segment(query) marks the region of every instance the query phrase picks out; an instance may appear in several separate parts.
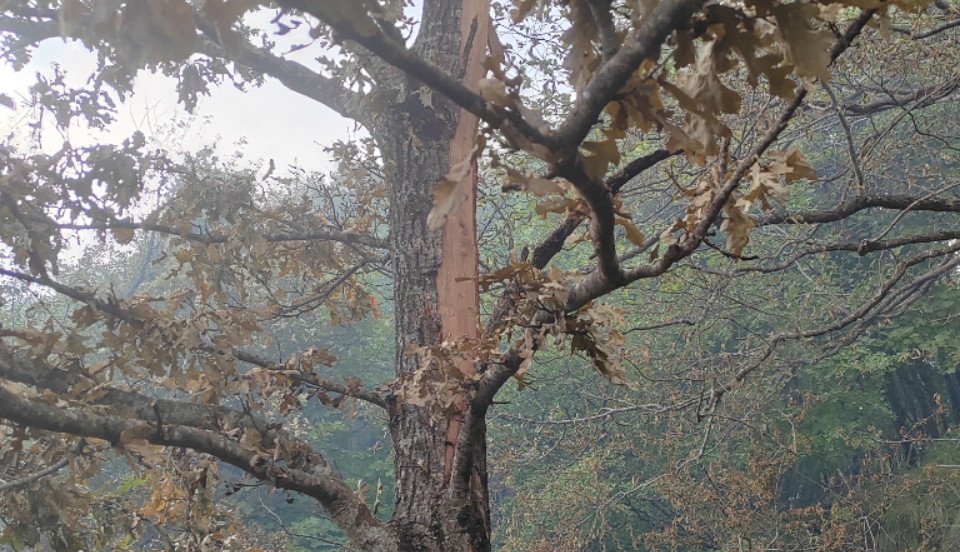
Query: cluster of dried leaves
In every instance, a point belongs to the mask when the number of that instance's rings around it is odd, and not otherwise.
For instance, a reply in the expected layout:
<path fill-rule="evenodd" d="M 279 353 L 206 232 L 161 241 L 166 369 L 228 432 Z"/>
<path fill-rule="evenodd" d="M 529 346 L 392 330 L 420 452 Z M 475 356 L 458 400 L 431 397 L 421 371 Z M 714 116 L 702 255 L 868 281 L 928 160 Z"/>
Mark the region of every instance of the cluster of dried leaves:
<path fill-rule="evenodd" d="M 284 321 L 323 312 L 334 325 L 379 315 L 378 300 L 362 277 L 377 270 L 391 278 L 385 260 L 415 248 L 388 234 L 388 183 L 398 169 L 377 158 L 385 144 L 337 145 L 333 149 L 344 162 L 334 183 L 305 174 L 279 178 L 272 163 L 263 177 L 201 157 L 174 160 L 138 135 L 119 146 L 70 147 L 49 155 L 0 149 L 0 238 L 11 254 L 0 274 L 70 298 L 76 303 L 41 327 L 3 328 L 2 398 L 38 409 L 48 430 L 85 432 L 120 449 L 134 464 L 163 464 L 156 445 L 193 446 L 231 462 L 261 480 L 315 495 L 357 543 L 386 530 L 318 454 L 257 416 L 274 409 L 286 414 L 310 397 L 339 408 L 349 396 L 387 409 L 421 408 L 436 416 L 472 415 L 477 433 L 494 396 L 511 376 L 525 386 L 535 354 L 549 348 L 587 355 L 601 375 L 614 384 L 629 384 L 622 353 L 624 316 L 597 300 L 631 283 L 661 276 L 710 242 L 717 230 L 727 237 L 721 253 L 740 262 L 755 230 L 788 202 L 793 184 L 818 178 L 806 155 L 798 149 L 770 150 L 806 95 L 831 78 L 830 65 L 875 18 L 888 31 L 891 10 L 922 11 L 927 2 L 863 0 L 815 2 L 665 0 L 660 2 L 593 0 L 515 0 L 510 15 L 518 29 L 535 17 L 567 19 L 558 41 L 566 87 L 576 98 L 564 112 L 546 114 L 531 106 L 530 85 L 513 51 L 490 40 L 485 79 L 465 85 L 439 69 L 422 49 L 406 47 L 403 1 L 284 0 L 274 22 L 285 35 L 309 18 L 310 40 L 339 46 L 348 59 L 322 58 L 323 71 L 313 73 L 270 52 L 270 34 L 247 27 L 243 17 L 267 4 L 253 0 L 89 0 L 0 2 L 9 57 L 23 64 L 32 45 L 56 36 L 80 40 L 99 55 L 100 64 L 88 90 L 70 90 L 60 78 L 34 88 L 37 108 L 65 128 L 80 117 L 102 127 L 138 71 L 152 68 L 178 77 L 183 101 L 191 107 L 211 83 L 256 81 L 264 73 L 373 128 L 397 102 L 415 94 L 424 111 L 449 101 L 483 121 L 472 149 L 437 185 L 426 226 L 439 231 L 461 203 L 463 182 L 482 163 L 501 179 L 500 189 L 550 197 L 531 208 L 536 214 L 565 216 L 561 245 L 586 220 L 591 229 L 568 244 L 591 243 L 591 269 L 546 268 L 555 251 L 514 262 L 479 278 L 482 291 L 502 286 L 504 307 L 482 338 L 418 344 L 399 354 L 418 357 L 421 368 L 378 390 L 367 390 L 352 376 L 338 381 L 321 374 L 337 358 L 314 343 L 278 362 L 260 356 Z M 58 280 L 61 256 L 76 231 L 94 231 L 99 240 L 127 247 L 147 233 L 166 236 L 166 251 L 149 261 L 173 281 L 189 283 L 189 288 L 125 294 Z M 618 193 L 630 174 L 625 144 L 658 139 L 669 156 L 683 153 L 694 176 L 672 179 L 678 216 L 644 225 L 635 220 Z M 207 509 L 206 481 L 216 471 L 206 456 L 180 466 L 181 485 L 159 480 L 142 515 L 186 517 L 185 504 Z M 781 114 L 761 137 L 734 132 L 749 94 L 763 93 Z M 173 423 L 143 387 L 180 393 L 210 417 Z M 759 366 L 759 362 L 730 372 L 702 402 L 710 414 L 723 396 Z M 907 269 L 957 248 L 902 262 L 885 291 L 896 285 Z M 16 447 L 33 447 L 36 440 L 18 427 L 3 439 Z M 645 253 L 645 262 L 630 264 L 618 252 L 627 243 Z M 771 353 L 781 341 L 822 336 L 812 329 L 770 339 Z M 396 136 L 415 158 L 420 140 L 409 126 L 409 136 Z M 400 88 L 377 97 L 377 84 L 401 82 Z M 219 405 L 232 400 L 243 409 L 226 414 Z M 464 360 L 479 365 L 472 375 L 461 370 Z M 8 404 L 3 416 L 24 424 Z M 91 416 L 71 426 L 73 413 Z M 673 489 L 682 503 L 682 484 Z"/>

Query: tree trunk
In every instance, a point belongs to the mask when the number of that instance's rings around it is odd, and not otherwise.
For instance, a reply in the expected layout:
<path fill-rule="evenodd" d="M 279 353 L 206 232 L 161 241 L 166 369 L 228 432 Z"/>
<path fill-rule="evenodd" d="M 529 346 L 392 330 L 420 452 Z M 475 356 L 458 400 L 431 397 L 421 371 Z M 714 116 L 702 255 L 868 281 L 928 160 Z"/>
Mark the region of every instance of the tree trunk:
<path fill-rule="evenodd" d="M 430 346 L 446 340 L 478 336 L 477 252 L 475 210 L 476 168 L 462 188 L 467 194 L 459 208 L 448 219 L 444 231 L 430 231 L 426 221 L 433 204 L 432 190 L 453 165 L 471 154 L 478 121 L 435 94 L 427 103 L 417 93 L 421 83 L 399 76 L 400 97 L 382 98 L 396 104 L 378 120 L 374 131 L 390 182 L 390 218 L 396 326 L 395 374 L 400 382 L 421 368 L 420 356 L 407 352 L 410 346 Z M 436 408 L 415 406 L 397 399 L 391 407 L 389 424 L 393 440 L 396 486 L 394 524 L 404 550 L 487 552 L 490 548 L 490 523 L 486 487 L 485 458 L 478 458 L 467 503 L 453 499 L 449 484 L 450 467 L 459 426 L 459 417 L 438 415 Z M 441 1 L 425 1 L 422 30 L 414 48 L 453 75 L 461 75 L 472 88 L 483 75 L 489 7 L 488 0 Z M 472 374 L 473 364 L 466 361 L 460 370 Z M 457 283 L 457 278 L 475 278 Z M 485 454 L 485 445 L 477 448 Z"/>

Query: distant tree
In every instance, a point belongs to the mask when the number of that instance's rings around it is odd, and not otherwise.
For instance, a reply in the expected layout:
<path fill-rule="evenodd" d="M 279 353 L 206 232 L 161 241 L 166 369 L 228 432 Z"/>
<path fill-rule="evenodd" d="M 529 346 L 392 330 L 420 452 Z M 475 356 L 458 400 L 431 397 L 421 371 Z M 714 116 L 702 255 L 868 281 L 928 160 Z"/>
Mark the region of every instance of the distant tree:
<path fill-rule="evenodd" d="M 0 329 L 0 413 L 5 462 L 39 470 L 4 484 L 15 491 L 70 463 L 69 494 L 97 472 L 98 452 L 114 447 L 135 464 L 157 465 L 174 460 L 191 479 L 154 501 L 154 508 L 202 499 L 215 462 L 231 464 L 268 485 L 314 498 L 355 549 L 370 551 L 486 551 L 492 549 L 486 423 L 499 392 L 512 379 L 527 387 L 538 351 L 584 354 L 609 383 L 649 389 L 656 401 L 621 408 L 660 417 L 685 412 L 704 428 L 674 467 L 702 460 L 738 389 L 763 381 L 764 368 L 802 347 L 816 347 L 794 370 L 833 355 L 878 322 L 902 312 L 960 265 L 955 145 L 952 122 L 940 119 L 935 131 L 916 123 L 917 112 L 952 101 L 957 91 L 956 4 L 899 1 L 782 2 L 515 0 L 511 6 L 479 0 L 423 0 L 416 23 L 407 17 L 403 0 L 205 0 L 9 0 L 0 4 L 4 59 L 21 69 L 38 43 L 57 38 L 80 41 L 96 55 L 97 68 L 83 87 L 73 90 L 60 72 L 35 84 L 31 104 L 58 126 L 108 124 L 143 69 L 174 76 L 186 108 L 224 81 L 246 86 L 270 77 L 365 127 L 372 139 L 335 146 L 339 178 L 319 184 L 301 172 L 285 177 L 271 163 L 264 175 L 151 149 L 139 134 L 121 144 L 39 151 L 0 150 L 0 234 L 6 255 L 0 275 L 75 302 L 64 314 Z M 334 464 L 281 422 L 306 396 L 338 408 L 358 401 L 382 413 L 392 442 L 395 500 L 389 521 L 368 500 L 369 489 L 349 487 Z M 262 346 L 272 326 L 326 315 L 335 326 L 380 312 L 369 286 L 376 271 L 390 276 L 395 337 L 394 379 L 378 389 L 336 369 L 336 358 L 319 342 L 285 358 Z M 625 366 L 671 355 L 669 345 L 624 359 L 625 332 L 710 324 L 719 303 L 730 318 L 744 304 L 722 292 L 727 281 L 765 281 L 773 303 L 807 301 L 816 308 L 788 320 L 762 310 L 709 348 L 676 357 L 689 370 L 643 384 Z M 60 277 L 61 255 L 80 232 L 128 245 L 144 233 L 168 237 L 157 259 L 190 285 L 156 292 L 85 287 Z M 841 253 L 879 259 L 834 302 L 816 294 L 831 281 L 828 271 L 780 290 L 767 277 Z M 909 155 L 884 140 L 904 120 L 914 123 L 916 143 L 936 152 L 922 174 L 889 179 L 870 170 L 876 155 Z M 499 234 L 481 264 L 476 225 L 480 169 L 503 189 L 539 198 L 479 203 Z M 274 39 L 304 29 L 324 51 L 316 70 L 283 58 Z M 817 135 L 817 112 L 838 123 L 813 153 L 784 142 L 795 120 L 812 117 L 804 132 Z M 617 292 L 636 308 L 625 315 L 601 300 Z M 535 234 L 535 214 L 561 220 L 546 236 Z M 919 212 L 945 214 L 921 224 L 900 224 Z M 254 26 L 265 10 L 273 17 L 268 30 Z M 819 185 L 813 163 L 833 170 Z M 83 505 L 62 504 L 72 520 Z M 615 416 L 618 408 L 604 406 L 595 416 Z M 570 532 L 570 550 L 583 544 Z M 212 522 L 196 530 L 223 531 Z"/>

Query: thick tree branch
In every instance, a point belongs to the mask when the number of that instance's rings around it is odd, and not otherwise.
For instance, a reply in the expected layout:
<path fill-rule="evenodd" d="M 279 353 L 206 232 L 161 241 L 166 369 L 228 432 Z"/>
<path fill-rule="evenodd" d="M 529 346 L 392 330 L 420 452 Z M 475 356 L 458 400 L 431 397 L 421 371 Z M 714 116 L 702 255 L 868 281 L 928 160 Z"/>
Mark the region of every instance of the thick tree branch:
<path fill-rule="evenodd" d="M 179 237 L 204 244 L 219 244 L 226 243 L 233 238 L 225 235 L 193 232 L 185 234 L 175 228 L 163 225 L 124 220 L 86 224 L 77 224 L 67 223 L 57 224 L 58 228 L 69 230 L 105 230 L 120 229 L 141 230 Z M 387 241 L 374 236 L 324 229 L 290 233 L 271 233 L 262 235 L 265 240 L 272 243 L 283 242 L 310 241 L 334 241 L 346 244 L 370 247 L 380 249 L 388 249 Z"/>
<path fill-rule="evenodd" d="M 303 372 L 298 370 L 292 370 L 288 367 L 274 363 L 257 355 L 240 350 L 235 349 L 227 354 L 232 355 L 240 361 L 262 367 L 275 372 L 280 372 L 297 382 L 304 385 L 317 388 L 350 397 L 359 399 L 382 408 L 387 408 L 387 403 L 383 396 L 373 391 L 336 382 L 312 373 Z"/>
<path fill-rule="evenodd" d="M 620 40 L 615 25 L 611 8 L 611 0 L 587 0 L 587 4 L 593 17 L 600 35 L 601 41 L 602 56 L 604 61 L 611 59 L 618 52 L 620 45 Z"/>
<path fill-rule="evenodd" d="M 197 51 L 213 58 L 225 58 L 259 73 L 264 74 L 276 79 L 287 88 L 328 107 L 342 116 L 366 125 L 369 121 L 362 95 L 346 88 L 334 80 L 323 76 L 297 62 L 277 56 L 268 51 L 254 47 L 245 41 L 236 52 L 228 51 L 204 35 L 198 40 Z"/>
<path fill-rule="evenodd" d="M 454 499 L 462 499 L 468 491 L 473 464 L 482 444 L 486 438 L 486 416 L 489 408 L 500 389 L 519 369 L 523 361 L 516 349 L 511 349 L 504 356 L 501 364 L 495 364 L 488 367 L 487 371 L 479 381 L 464 415 L 464 419 L 458 439 L 452 472 L 452 492 Z"/>
<path fill-rule="evenodd" d="M 563 222 L 545 239 L 534 249 L 530 259 L 531 265 L 540 270 L 544 269 L 547 265 L 562 249 L 566 241 L 586 218 L 585 209 L 575 209 L 567 214 Z M 623 187 L 633 179 L 662 161 L 681 153 L 683 151 L 671 152 L 661 149 L 631 161 L 615 174 L 607 177 L 605 184 L 613 196 L 619 194 Z M 487 322 L 485 331 L 489 334 L 499 329 L 507 317 L 511 314 L 515 304 L 516 285 L 511 284 L 507 286 Z"/>
<path fill-rule="evenodd" d="M 617 257 L 615 233 L 615 211 L 611 194 L 602 181 L 589 176 L 584 169 L 583 157 L 578 148 L 600 116 L 602 111 L 646 59 L 657 57 L 664 42 L 674 30 L 687 21 L 705 4 L 704 0 L 663 0 L 641 22 L 631 39 L 610 59 L 599 68 L 581 93 L 569 116 L 556 133 L 554 144 L 561 153 L 558 162 L 551 165 L 552 171 L 570 181 L 590 208 L 592 222 L 591 229 L 599 275 L 608 291 L 625 285 L 627 276 L 621 268 Z"/>
<path fill-rule="evenodd" d="M 582 157 L 578 152 L 574 157 L 570 157 L 555 166 L 555 172 L 565 178 L 573 184 L 582 199 L 588 205 L 591 219 L 590 230 L 599 273 L 613 287 L 621 287 L 624 276 L 617 257 L 615 233 L 615 209 L 612 194 L 602 180 L 590 177 L 585 170 L 582 161 Z"/>
<path fill-rule="evenodd" d="M 542 269 L 561 251 L 566 239 L 571 236 L 576 228 L 584 221 L 586 217 L 583 211 L 575 210 L 567 215 L 564 221 L 542 242 L 535 248 L 531 256 L 531 264 L 538 269 Z M 610 194 L 615 195 L 619 194 L 623 187 L 634 178 L 668 158 L 681 154 L 682 150 L 675 152 L 660 149 L 632 161 L 616 173 L 608 177 L 605 182 Z"/>
<path fill-rule="evenodd" d="M 0 33 L 7 33 L 16 35 L 24 42 L 31 44 L 37 44 L 49 39 L 59 37 L 59 28 L 55 21 L 32 21 L 16 18 L 4 17 L 0 17 Z"/>
<path fill-rule="evenodd" d="M 89 389 L 97 389 L 89 400 L 91 404 L 110 407 L 144 421 L 155 421 L 158 413 L 164 422 L 208 429 L 255 429 L 263 435 L 265 446 L 273 446 L 275 442 L 293 438 L 281 430 L 273 430 L 265 419 L 223 406 L 207 405 L 175 400 L 153 398 L 140 393 L 102 386 L 95 380 L 51 366 L 45 362 L 28 360 L 5 344 L 0 346 L 0 378 L 10 381 L 35 387 L 40 390 L 49 390 L 61 395 L 75 394 L 83 398 Z M 326 462 L 318 454 L 314 462 Z"/>
<path fill-rule="evenodd" d="M 556 133 L 556 143 L 568 148 L 575 148 L 581 143 L 598 119 L 603 109 L 646 59 L 658 57 L 662 45 L 672 32 L 686 22 L 705 4 L 705 0 L 662 0 L 643 20 L 630 38 L 610 60 L 603 64 L 580 94 L 569 116 Z"/>
<path fill-rule="evenodd" d="M 715 194 L 694 230 L 669 247 L 657 262 L 624 271 L 614 280 L 609 280 L 604 271 L 598 270 L 570 290 L 566 308 L 567 312 L 576 310 L 589 302 L 618 288 L 638 280 L 657 277 L 665 273 L 675 264 L 697 250 L 720 215 L 724 206 L 746 173 L 775 142 L 786 128 L 808 93 L 803 86 L 797 88 L 795 99 L 786 106 L 774 124 L 741 162 L 733 173 Z M 867 9 L 851 24 L 829 52 L 833 61 L 850 46 L 855 38 L 861 33 L 876 11 Z"/>
<path fill-rule="evenodd" d="M 159 427 L 143 421 L 122 418 L 118 416 L 94 413 L 84 409 L 69 409 L 24 399 L 0 385 L 0 418 L 30 427 L 89 438 L 101 439 L 117 445 L 124 441 L 125 435 L 136 434 L 151 444 L 188 448 L 207 454 L 237 467 L 256 478 L 281 488 L 292 490 L 315 498 L 331 518 L 353 543 L 361 549 L 378 551 L 397 550 L 398 544 L 392 531 L 376 519 L 360 499 L 328 465 L 313 465 L 299 460 L 304 453 L 301 442 L 277 442 L 273 445 L 281 451 L 276 455 L 286 461 L 285 466 L 274 462 L 274 455 L 249 449 L 230 439 L 213 431 L 166 421 Z"/>
<path fill-rule="evenodd" d="M 342 86 L 334 80 L 323 76 L 294 61 L 284 59 L 244 41 L 237 52 L 229 52 L 205 35 L 198 36 L 196 51 L 210 57 L 227 59 L 254 71 L 275 78 L 292 91 L 299 93 L 328 107 L 344 117 L 352 119 L 364 124 L 369 122 L 363 110 L 362 96 Z M 38 21 L 30 21 L 18 18 L 0 17 L 0 32 L 15 34 L 27 43 L 36 44 L 60 36 L 59 25 L 55 18 Z"/>
<path fill-rule="evenodd" d="M 386 409 L 386 402 L 381 395 L 373 391 L 336 382 L 309 372 L 305 372 L 272 362 L 257 355 L 237 348 L 229 351 L 224 351 L 210 344 L 203 344 L 196 349 L 209 353 L 231 356 L 240 361 L 259 366 L 273 372 L 280 373 L 301 384 L 359 399 Z M 48 287 L 61 294 L 88 305 L 117 319 L 129 323 L 138 328 L 153 327 L 150 320 L 144 320 L 134 315 L 131 311 L 124 309 L 122 304 L 103 300 L 90 293 L 55 282 L 49 278 L 33 276 L 23 273 L 0 268 L 0 274 L 26 282 Z M 56 376 L 50 381 L 48 374 L 39 374 L 35 380 L 29 383 L 43 386 L 58 385 Z"/>
<path fill-rule="evenodd" d="M 436 66 L 419 57 L 412 51 L 383 32 L 372 18 L 367 17 L 364 21 L 354 21 L 342 13 L 338 0 L 279 0 L 278 4 L 285 8 L 304 11 L 323 21 L 344 38 L 360 44 L 386 62 L 422 82 L 446 97 L 460 107 L 494 127 L 509 133 L 519 133 L 536 143 L 545 144 L 548 140 L 516 111 L 499 109 L 487 102 L 454 77 L 446 74 Z M 357 25 L 365 25 L 364 30 L 359 29 Z"/>
<path fill-rule="evenodd" d="M 756 218 L 756 226 L 762 226 L 786 224 L 811 224 L 835 222 L 842 220 L 860 211 L 872 208 L 937 212 L 960 212 L 960 200 L 956 199 L 936 198 L 919 198 L 915 196 L 892 194 L 872 194 L 858 196 L 852 200 L 829 210 L 802 211 L 793 213 L 788 212 L 765 215 Z"/>

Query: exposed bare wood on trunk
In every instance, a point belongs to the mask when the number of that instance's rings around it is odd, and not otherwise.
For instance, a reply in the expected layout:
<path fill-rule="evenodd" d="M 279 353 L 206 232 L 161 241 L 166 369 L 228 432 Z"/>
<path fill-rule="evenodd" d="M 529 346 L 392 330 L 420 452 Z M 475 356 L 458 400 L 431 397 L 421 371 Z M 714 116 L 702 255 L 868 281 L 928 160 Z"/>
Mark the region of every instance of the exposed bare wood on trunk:
<path fill-rule="evenodd" d="M 471 171 L 459 186 L 464 197 L 461 204 L 448 219 L 443 231 L 442 262 L 437 276 L 438 304 L 441 321 L 443 339 L 479 338 L 478 314 L 479 301 L 477 282 L 479 253 L 477 241 L 476 209 L 477 168 L 475 162 Z M 485 0 L 463 0 L 461 16 L 461 69 L 464 84 L 475 92 L 479 91 L 477 83 L 484 76 L 485 70 L 483 66 L 489 30 L 489 2 Z M 454 166 L 470 156 L 477 136 L 478 117 L 462 110 L 450 151 L 450 165 Z M 460 420 L 454 416 L 448 422 L 444 472 L 444 479 L 449 483 L 456 444 L 460 429 Z M 473 361 L 464 358 L 459 369 L 468 376 L 474 373 Z M 463 410 L 462 400 L 457 399 L 458 409 Z"/>

